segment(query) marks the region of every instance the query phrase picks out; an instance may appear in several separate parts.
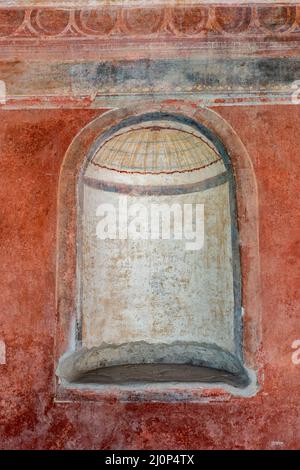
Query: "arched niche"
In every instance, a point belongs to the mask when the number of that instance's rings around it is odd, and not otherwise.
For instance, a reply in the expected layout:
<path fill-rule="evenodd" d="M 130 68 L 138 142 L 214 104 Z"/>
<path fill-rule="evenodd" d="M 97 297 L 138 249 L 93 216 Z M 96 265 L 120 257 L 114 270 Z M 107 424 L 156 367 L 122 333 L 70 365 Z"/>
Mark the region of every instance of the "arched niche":
<path fill-rule="evenodd" d="M 216 114 L 205 110 L 196 110 L 184 104 L 173 106 L 155 103 L 147 113 L 140 108 L 110 112 L 94 121 L 75 139 L 66 157 L 60 180 L 60 205 L 58 265 L 58 297 L 60 346 L 56 354 L 61 358 L 57 375 L 70 382 L 98 383 L 197 382 L 224 382 L 243 387 L 250 381 L 244 366 L 244 342 L 242 313 L 249 291 L 257 282 L 259 273 L 257 233 L 257 228 L 255 183 L 249 158 L 239 140 Z M 138 264 L 134 262 L 122 272 L 126 256 L 124 246 L 130 243 L 142 258 L 141 243 L 116 240 L 96 241 L 83 227 L 96 224 L 93 202 L 98 198 L 115 205 L 123 194 L 136 199 L 143 198 L 143 202 L 186 198 L 205 205 L 215 203 L 215 223 L 208 223 L 211 237 L 217 238 L 217 244 L 204 252 L 202 261 L 189 253 L 177 259 L 178 265 L 192 266 L 193 283 L 190 274 L 184 290 L 169 290 L 167 303 L 164 290 L 149 302 L 147 298 L 147 282 L 151 281 L 151 272 L 147 272 L 143 284 L 136 275 L 136 283 L 131 290 L 126 289 L 126 284 L 138 271 Z M 156 156 L 150 164 L 151 134 L 157 143 L 160 139 L 171 148 L 179 143 L 181 151 L 192 146 L 197 149 L 186 153 L 183 165 L 179 150 L 177 157 L 164 159 Z M 169 286 L 172 280 L 177 282 L 175 265 L 169 277 L 161 267 L 157 281 Z M 259 327 L 258 320 L 255 338 L 249 341 L 248 359 L 254 360 Z M 232 136 L 229 147 L 215 130 L 218 126 Z M 113 278 L 113 274 L 127 277 L 124 285 L 105 282 Z M 243 277 L 242 270 L 246 270 L 249 252 L 252 260 L 251 273 Z M 139 142 L 145 156 L 141 168 L 141 153 L 130 151 Z M 173 245 L 166 258 L 176 259 L 177 245 Z M 255 314 L 249 315 L 249 322 L 258 319 L 259 299 L 255 306 Z M 195 286 L 202 276 L 205 280 L 195 297 Z M 235 166 L 234 153 L 241 150 L 239 164 Z M 245 180 L 245 194 L 241 195 L 241 179 Z M 137 302 L 139 289 L 146 302 Z M 161 157 L 170 157 L 171 151 L 161 152 Z M 77 145 L 85 155 L 79 158 Z M 184 298 L 174 306 L 176 300 L 181 294 Z M 114 266 L 115 261 L 119 256 L 119 265 Z M 204 287 L 209 282 L 208 295 Z M 243 242 L 246 249 L 243 258 Z M 221 217 L 222 223 L 215 225 Z M 147 264 L 148 254 L 143 260 Z"/>

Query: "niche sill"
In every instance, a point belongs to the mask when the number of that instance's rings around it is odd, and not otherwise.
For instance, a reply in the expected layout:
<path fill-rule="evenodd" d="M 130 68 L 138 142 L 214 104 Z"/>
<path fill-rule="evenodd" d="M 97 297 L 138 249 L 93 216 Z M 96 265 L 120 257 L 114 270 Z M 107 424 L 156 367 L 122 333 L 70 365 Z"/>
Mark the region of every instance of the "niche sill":
<path fill-rule="evenodd" d="M 215 345 L 195 342 L 174 342 L 170 344 L 159 343 L 149 343 L 141 341 L 117 345 L 104 344 L 90 349 L 85 348 L 62 357 L 60 361 L 56 372 L 59 378 L 70 384 L 108 384 L 117 385 L 168 383 L 208 383 L 212 384 L 221 383 L 227 384 L 237 388 L 246 388 L 250 382 L 247 372 L 238 358 L 231 353 Z"/>

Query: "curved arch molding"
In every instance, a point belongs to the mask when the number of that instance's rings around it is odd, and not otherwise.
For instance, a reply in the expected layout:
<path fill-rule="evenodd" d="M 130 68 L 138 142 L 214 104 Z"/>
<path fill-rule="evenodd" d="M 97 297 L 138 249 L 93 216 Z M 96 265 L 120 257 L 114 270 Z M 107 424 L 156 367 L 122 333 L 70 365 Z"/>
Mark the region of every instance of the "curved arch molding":
<path fill-rule="evenodd" d="M 240 252 L 243 289 L 242 296 L 242 305 L 244 312 L 244 361 L 247 368 L 259 370 L 260 322 L 260 275 L 258 247 L 259 243 L 258 236 L 257 192 L 255 178 L 249 157 L 241 141 L 229 125 L 218 115 L 214 112 L 204 108 L 198 108 L 185 102 L 174 102 L 173 104 L 163 102 L 147 104 L 146 112 L 171 114 L 179 119 L 186 119 L 191 120 L 208 129 L 221 141 L 230 156 L 236 182 L 238 221 L 240 240 Z M 78 320 L 75 315 L 76 305 L 76 222 L 77 183 L 80 172 L 86 163 L 89 150 L 97 138 L 126 119 L 132 120 L 145 113 L 145 103 L 137 106 L 108 112 L 91 122 L 76 136 L 68 150 L 61 169 L 59 191 L 58 207 L 57 284 L 57 311 L 58 315 L 57 344 L 56 356 L 57 360 L 70 349 L 70 337 Z M 58 388 L 58 393 L 67 394 L 66 390 L 62 391 Z"/>

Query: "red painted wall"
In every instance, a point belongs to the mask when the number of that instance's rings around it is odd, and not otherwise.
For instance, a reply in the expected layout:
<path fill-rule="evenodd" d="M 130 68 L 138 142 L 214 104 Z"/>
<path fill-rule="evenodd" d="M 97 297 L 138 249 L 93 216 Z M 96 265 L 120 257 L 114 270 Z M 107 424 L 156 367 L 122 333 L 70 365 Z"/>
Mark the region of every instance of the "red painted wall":
<path fill-rule="evenodd" d="M 228 402 L 216 401 L 197 403 L 126 403 L 108 401 L 76 403 L 54 403 L 54 378 L 56 230 L 58 176 L 65 152 L 78 131 L 101 112 L 93 110 L 56 110 L 0 111 L 0 150 L 1 154 L 0 181 L 1 206 L 0 227 L 0 243 L 1 277 L 0 300 L 2 323 L 0 329 L 0 340 L 5 341 L 7 349 L 6 365 L 0 365 L 0 447 L 24 449 L 142 449 L 193 449 L 294 448 L 299 447 L 300 437 L 299 381 L 300 367 L 292 362 L 292 342 L 300 337 L 299 321 L 300 289 L 300 234 L 300 201 L 299 192 L 300 170 L 298 150 L 300 146 L 300 108 L 295 106 L 260 106 L 256 107 L 220 107 L 214 109 L 230 123 L 245 145 L 253 163 L 258 187 L 260 225 L 259 229 L 262 294 L 262 336 L 263 386 L 254 398 L 232 397 Z"/>

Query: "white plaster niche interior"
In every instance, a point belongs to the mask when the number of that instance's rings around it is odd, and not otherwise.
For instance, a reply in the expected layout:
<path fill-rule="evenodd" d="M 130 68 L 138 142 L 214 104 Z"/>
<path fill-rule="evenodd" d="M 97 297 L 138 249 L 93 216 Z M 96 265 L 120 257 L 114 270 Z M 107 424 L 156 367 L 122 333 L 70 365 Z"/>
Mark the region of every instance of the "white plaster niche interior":
<path fill-rule="evenodd" d="M 60 359 L 57 375 L 67 383 L 90 384 L 133 384 L 138 383 L 187 382 L 223 383 L 243 388 L 249 384 L 249 378 L 243 364 L 242 345 L 241 282 L 235 182 L 230 160 L 220 140 L 201 124 L 182 116 L 151 113 L 141 116 L 128 118 L 100 136 L 94 144 L 83 166 L 78 182 L 77 283 L 78 289 L 76 346 Z"/>

